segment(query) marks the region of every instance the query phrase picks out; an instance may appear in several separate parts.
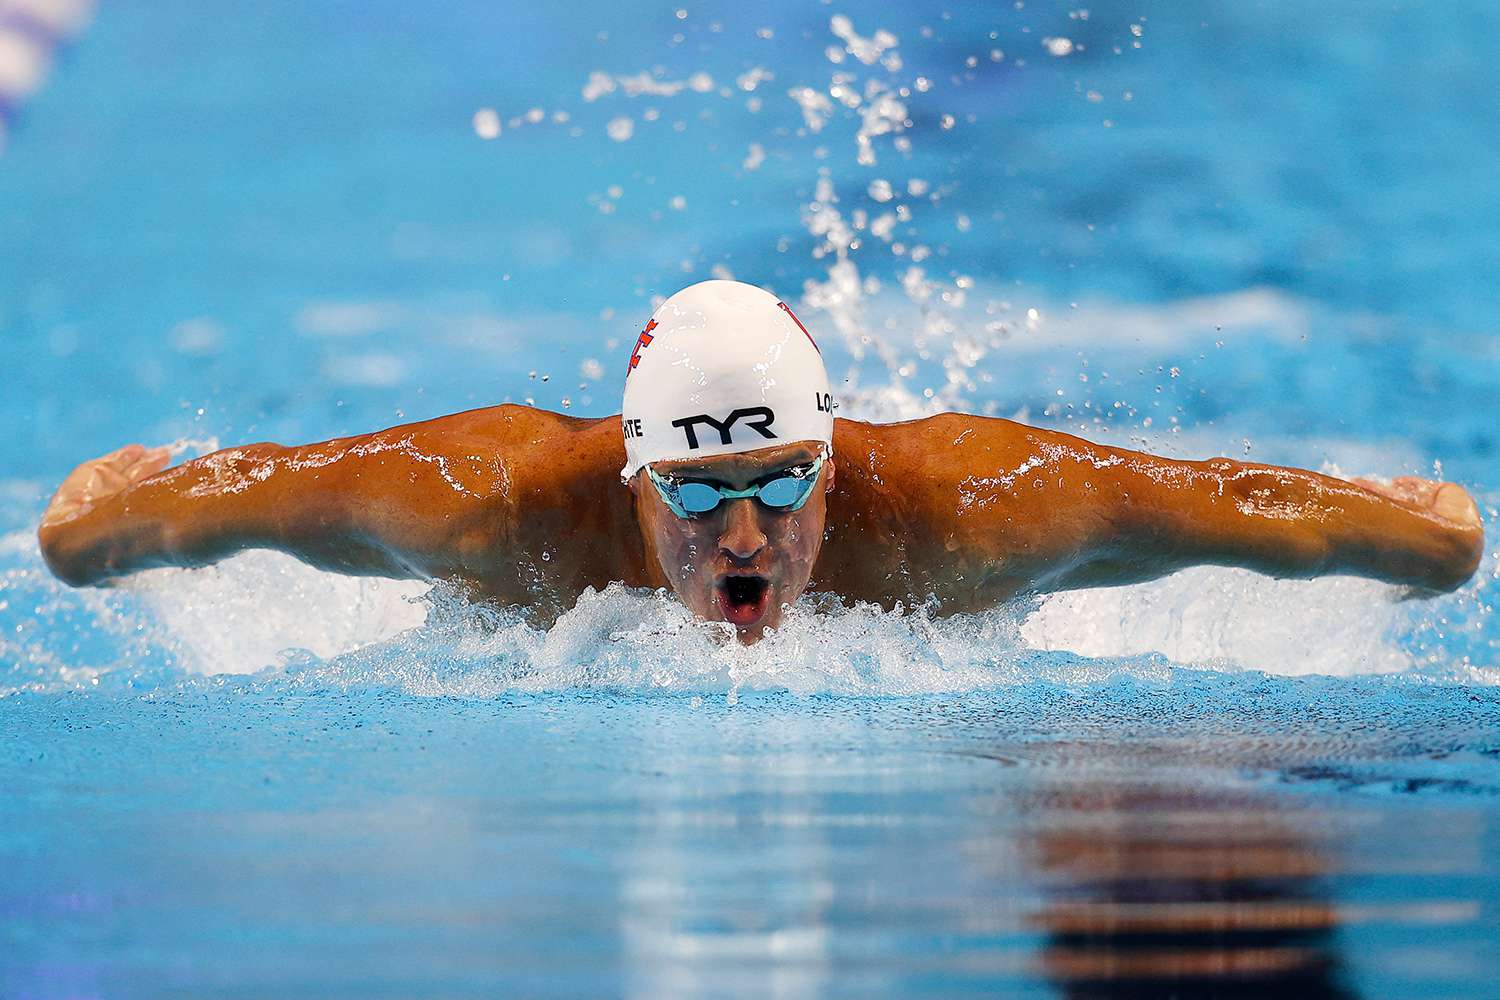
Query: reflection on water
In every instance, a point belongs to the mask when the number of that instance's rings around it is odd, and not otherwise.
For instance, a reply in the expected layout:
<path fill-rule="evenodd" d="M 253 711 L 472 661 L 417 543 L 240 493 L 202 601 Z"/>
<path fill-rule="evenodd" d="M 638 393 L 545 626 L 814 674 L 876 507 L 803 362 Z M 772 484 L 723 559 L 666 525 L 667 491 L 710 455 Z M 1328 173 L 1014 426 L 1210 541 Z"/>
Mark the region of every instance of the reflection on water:
<path fill-rule="evenodd" d="M 1067 996 L 1200 997 L 1290 995 L 1309 997 L 1353 997 L 1343 983 L 1336 934 L 1342 918 L 1321 879 L 1337 865 L 1336 848 L 1299 824 L 1299 818 L 1272 811 L 1267 800 L 1250 795 L 1207 795 L 1135 785 L 1074 788 L 1073 813 L 1030 835 L 1026 847 L 1046 888 L 1047 901 L 1031 918 L 1048 935 L 1040 956 L 1040 970 Z"/>
<path fill-rule="evenodd" d="M 744 751 L 714 763 L 689 760 L 671 747 L 640 762 L 658 779 L 647 791 L 620 885 L 619 923 L 629 995 L 851 996 L 893 992 L 946 996 L 1000 993 L 1076 997 L 1349 997 L 1405 995 L 1447 985 L 1455 995 L 1473 995 L 1486 963 L 1473 949 L 1488 936 L 1482 919 L 1484 821 L 1474 814 L 1349 795 L 1333 782 L 1308 790 L 1309 763 L 1350 733 L 1243 733 L 1112 734 L 1085 719 L 1069 737 L 1039 738 L 1026 727 L 995 727 L 983 704 L 851 708 L 885 735 L 850 738 L 856 727 L 836 709 L 822 740 L 801 730 L 805 717 L 725 715 L 718 738 Z M 1429 755 L 1381 765 L 1397 795 L 1420 787 L 1400 776 Z"/>
<path fill-rule="evenodd" d="M 1032 769 L 1022 789 L 1006 792 L 1006 805 L 1022 816 L 1016 852 L 1040 899 L 1026 921 L 1044 934 L 1032 968 L 1066 997 L 1359 997 L 1343 953 L 1346 937 L 1376 927 L 1393 933 L 1397 943 L 1421 930 L 1439 933 L 1460 927 L 1483 940 L 1479 903 L 1460 892 L 1423 899 L 1413 877 L 1471 875 L 1478 866 L 1478 825 L 1420 814 L 1406 818 L 1418 826 L 1402 827 L 1399 817 L 1352 808 L 1350 803 L 1295 799 L 1240 780 L 1209 780 L 1201 747 L 1148 740 L 1140 743 L 1071 742 L 1057 749 L 1052 768 Z M 1370 965 L 1440 980 L 1466 973 L 1439 953 L 1404 952 L 1398 943 Z M 1253 754 L 1285 754 L 1291 748 L 1263 738 L 1219 748 L 1247 771 Z M 1349 889 L 1365 881 L 1382 886 L 1380 902 L 1351 901 Z M 1414 956 L 1431 963 L 1420 971 L 1410 968 Z"/>
<path fill-rule="evenodd" d="M 0 745 L 1 829 L 0 897 L 0 996 L 101 995 L 209 994 L 226 982 L 248 995 L 778 996 L 1493 996 L 1500 843 L 1494 835 L 1500 754 L 1500 696 L 1489 690 L 1378 679 L 1322 681 L 1178 673 L 1173 684 L 1043 685 L 929 698 L 643 696 L 603 693 L 481 698 L 415 697 L 386 687 L 324 688 L 295 677 L 191 681 L 141 692 L 21 693 L 4 699 L 10 727 Z"/>

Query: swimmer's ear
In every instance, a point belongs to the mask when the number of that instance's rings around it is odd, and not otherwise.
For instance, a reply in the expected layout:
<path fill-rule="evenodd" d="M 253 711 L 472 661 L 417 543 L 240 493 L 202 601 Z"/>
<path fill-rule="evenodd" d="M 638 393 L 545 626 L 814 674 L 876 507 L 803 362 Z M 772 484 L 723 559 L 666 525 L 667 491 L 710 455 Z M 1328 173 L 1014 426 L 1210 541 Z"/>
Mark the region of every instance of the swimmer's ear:
<path fill-rule="evenodd" d="M 836 468 L 835 461 L 831 455 L 824 463 L 824 467 L 826 470 L 825 493 L 831 493 L 834 488 Z"/>

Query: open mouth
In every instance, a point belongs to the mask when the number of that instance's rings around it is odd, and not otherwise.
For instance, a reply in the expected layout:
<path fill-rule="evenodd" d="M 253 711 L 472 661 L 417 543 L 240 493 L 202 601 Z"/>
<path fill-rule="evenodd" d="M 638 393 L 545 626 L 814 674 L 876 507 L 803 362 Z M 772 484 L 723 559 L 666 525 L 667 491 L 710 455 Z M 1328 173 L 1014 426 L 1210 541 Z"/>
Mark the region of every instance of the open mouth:
<path fill-rule="evenodd" d="M 757 575 L 731 575 L 721 578 L 715 588 L 720 608 L 726 620 L 740 628 L 752 627 L 764 617 L 769 601 L 770 583 L 767 578 Z"/>

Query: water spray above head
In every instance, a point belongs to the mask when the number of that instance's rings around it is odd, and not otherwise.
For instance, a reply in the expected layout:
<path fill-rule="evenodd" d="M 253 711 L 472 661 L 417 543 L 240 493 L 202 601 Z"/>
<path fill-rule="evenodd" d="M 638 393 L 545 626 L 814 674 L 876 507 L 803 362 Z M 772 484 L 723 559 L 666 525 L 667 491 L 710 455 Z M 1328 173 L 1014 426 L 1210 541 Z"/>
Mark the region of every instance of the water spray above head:
<path fill-rule="evenodd" d="M 740 281 L 711 280 L 688 286 L 661 304 L 637 339 L 628 362 L 622 410 L 627 461 L 621 476 L 627 480 L 649 463 L 741 453 L 787 443 L 816 440 L 831 454 L 834 403 L 821 356 L 810 334 L 787 306 L 768 291 Z"/>

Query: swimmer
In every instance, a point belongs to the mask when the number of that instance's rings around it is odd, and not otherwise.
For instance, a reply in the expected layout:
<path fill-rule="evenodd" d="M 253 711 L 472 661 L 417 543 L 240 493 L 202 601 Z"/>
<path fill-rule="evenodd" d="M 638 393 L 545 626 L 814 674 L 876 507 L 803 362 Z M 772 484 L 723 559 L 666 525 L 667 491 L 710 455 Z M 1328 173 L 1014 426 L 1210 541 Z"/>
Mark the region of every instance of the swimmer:
<path fill-rule="evenodd" d="M 756 642 L 807 589 L 889 607 L 935 601 L 939 614 L 982 610 L 1019 595 L 1147 581 L 1196 564 L 1239 566 L 1282 578 L 1351 574 L 1404 585 L 1417 594 L 1455 590 L 1476 572 L 1484 539 L 1478 511 L 1462 486 L 1406 477 L 1383 483 L 1224 459 L 1181 462 L 1004 420 L 956 413 L 885 425 L 840 418 L 816 343 L 788 307 L 762 288 L 718 279 L 689 286 L 659 306 L 630 351 L 621 415 L 586 420 L 519 405 L 500 405 L 312 445 L 249 444 L 172 466 L 168 450 L 131 445 L 79 466 L 59 487 L 38 528 L 41 551 L 53 574 L 71 585 L 95 585 L 145 567 L 199 567 L 248 548 L 275 548 L 324 569 L 351 574 L 453 581 L 478 599 L 534 608 L 544 622 L 567 610 L 586 587 L 669 588 L 701 619 L 731 623 L 742 642 Z"/>

